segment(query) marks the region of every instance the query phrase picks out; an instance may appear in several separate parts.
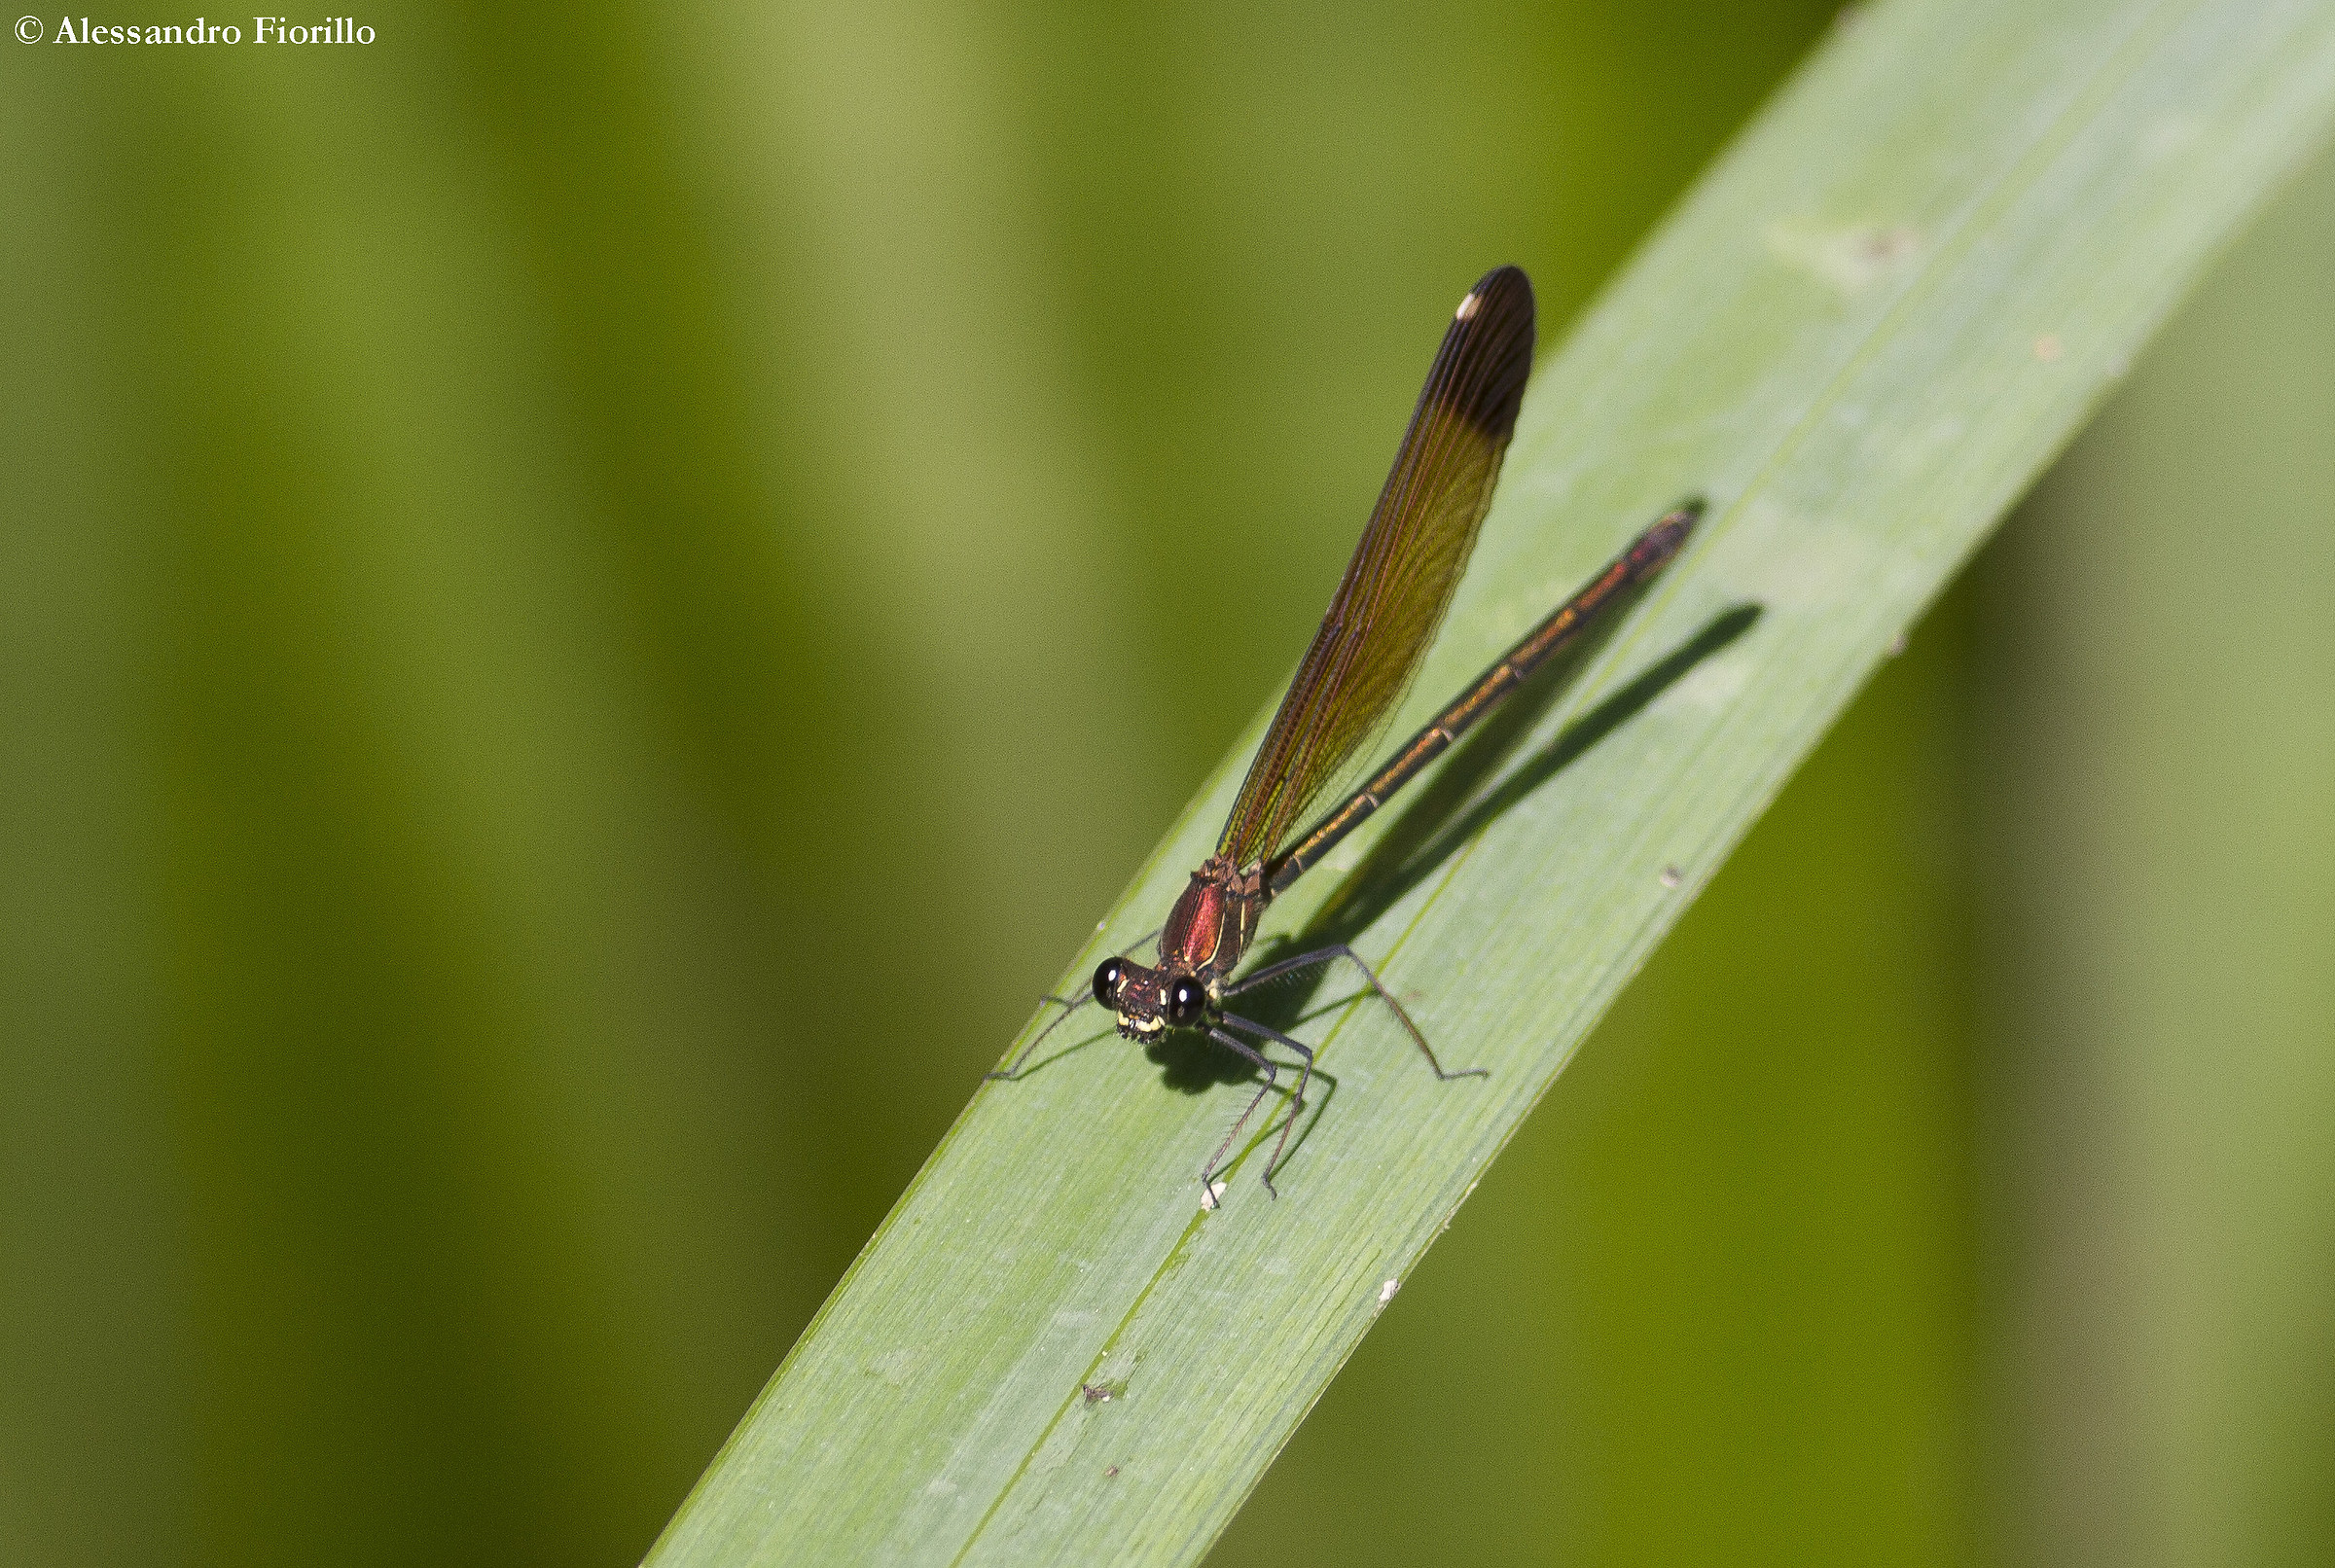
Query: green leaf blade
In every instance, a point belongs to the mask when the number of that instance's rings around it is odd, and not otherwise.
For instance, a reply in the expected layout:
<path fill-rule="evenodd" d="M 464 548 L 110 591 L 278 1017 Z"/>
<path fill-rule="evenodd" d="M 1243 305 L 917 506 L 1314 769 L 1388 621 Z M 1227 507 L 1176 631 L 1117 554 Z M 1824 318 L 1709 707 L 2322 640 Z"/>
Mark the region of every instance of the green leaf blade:
<path fill-rule="evenodd" d="M 1699 538 L 1505 747 L 1485 749 L 1450 820 L 1469 827 L 1354 938 L 1451 1062 L 1491 1068 L 1490 1079 L 1437 1083 L 1380 1008 L 1330 1006 L 1302 1026 L 1328 1073 L 1272 1202 L 1256 1181 L 1268 1128 L 1253 1124 L 1220 1210 L 1203 1213 L 1195 1174 L 1248 1094 L 1222 1081 L 1187 1093 L 1088 1010 L 1051 1038 L 1024 1080 L 983 1087 L 651 1554 L 654 1562 L 1191 1562 L 1199 1557 L 1583 1036 L 1880 659 L 2078 423 L 2212 252 L 2322 133 L 2335 93 L 2335 7 L 2104 4 L 2058 9 L 1900 3 L 1859 12 L 1704 182 L 1536 377 L 1476 560 L 1404 720 L 1421 719 L 1657 512 L 1693 492 L 1712 502 Z M 1064 982 L 1155 925 L 1211 841 L 1247 758 L 1241 747 L 1168 837 Z M 1275 906 L 1267 933 L 1303 932 L 1385 873 L 1365 858 L 1418 802 L 1402 802 Z M 1668 659 L 1675 675 L 1609 728 L 1592 716 Z M 1315 1006 L 1353 994 L 1334 980 Z"/>

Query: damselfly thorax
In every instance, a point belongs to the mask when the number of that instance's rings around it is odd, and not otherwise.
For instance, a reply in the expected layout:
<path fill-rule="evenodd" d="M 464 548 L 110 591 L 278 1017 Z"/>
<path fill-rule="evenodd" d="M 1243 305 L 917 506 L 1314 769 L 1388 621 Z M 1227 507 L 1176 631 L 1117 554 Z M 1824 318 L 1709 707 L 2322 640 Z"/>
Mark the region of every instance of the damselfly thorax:
<path fill-rule="evenodd" d="M 1195 871 L 1157 938 L 1160 964 L 1153 968 L 1115 956 L 1098 967 L 1092 981 L 1096 1000 L 1115 1014 L 1119 1032 L 1128 1039 L 1153 1040 L 1170 1028 L 1196 1025 L 1208 1008 L 1221 1004 L 1224 984 L 1246 951 L 1272 896 L 1259 866 L 1239 872 L 1227 857 L 1215 854 Z"/>

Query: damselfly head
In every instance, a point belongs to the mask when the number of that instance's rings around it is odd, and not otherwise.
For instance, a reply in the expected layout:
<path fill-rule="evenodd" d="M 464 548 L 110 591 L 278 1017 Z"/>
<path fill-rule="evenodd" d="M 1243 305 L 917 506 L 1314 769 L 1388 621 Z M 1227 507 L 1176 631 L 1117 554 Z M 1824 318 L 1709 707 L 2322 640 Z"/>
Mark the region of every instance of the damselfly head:
<path fill-rule="evenodd" d="M 1209 1000 L 1205 985 L 1196 977 L 1164 968 L 1152 968 L 1116 956 L 1100 964 L 1093 977 L 1096 999 L 1114 1014 L 1120 1033 L 1128 1039 L 1154 1041 L 1170 1028 L 1191 1026 L 1203 1020 Z"/>

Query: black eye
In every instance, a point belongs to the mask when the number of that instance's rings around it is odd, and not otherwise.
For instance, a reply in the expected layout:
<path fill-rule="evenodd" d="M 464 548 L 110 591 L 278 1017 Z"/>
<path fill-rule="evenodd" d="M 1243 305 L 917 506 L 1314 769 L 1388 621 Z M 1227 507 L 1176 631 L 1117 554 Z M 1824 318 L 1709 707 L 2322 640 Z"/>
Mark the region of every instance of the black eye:
<path fill-rule="evenodd" d="M 1120 959 L 1114 957 L 1101 963 L 1095 973 L 1092 983 L 1095 996 L 1100 1005 L 1107 1007 L 1112 1006 L 1121 972 Z"/>
<path fill-rule="evenodd" d="M 1180 1026 L 1189 1025 L 1199 1017 L 1204 1005 L 1205 993 L 1196 980 L 1188 977 L 1175 977 L 1168 985 L 1165 1011 L 1167 1018 L 1171 1024 Z"/>

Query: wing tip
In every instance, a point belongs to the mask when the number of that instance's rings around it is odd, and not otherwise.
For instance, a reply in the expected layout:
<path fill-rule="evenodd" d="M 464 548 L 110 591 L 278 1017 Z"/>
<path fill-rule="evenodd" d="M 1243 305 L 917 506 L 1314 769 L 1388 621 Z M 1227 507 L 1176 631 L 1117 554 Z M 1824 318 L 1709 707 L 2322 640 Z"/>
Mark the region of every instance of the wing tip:
<path fill-rule="evenodd" d="M 1485 273 L 1455 308 L 1451 334 L 1487 337 L 1488 342 L 1480 354 L 1481 373 L 1455 382 L 1445 393 L 1453 411 L 1494 443 L 1504 445 L 1512 436 L 1525 384 L 1530 371 L 1535 336 L 1535 301 L 1529 278 L 1521 267 L 1506 264 Z"/>

